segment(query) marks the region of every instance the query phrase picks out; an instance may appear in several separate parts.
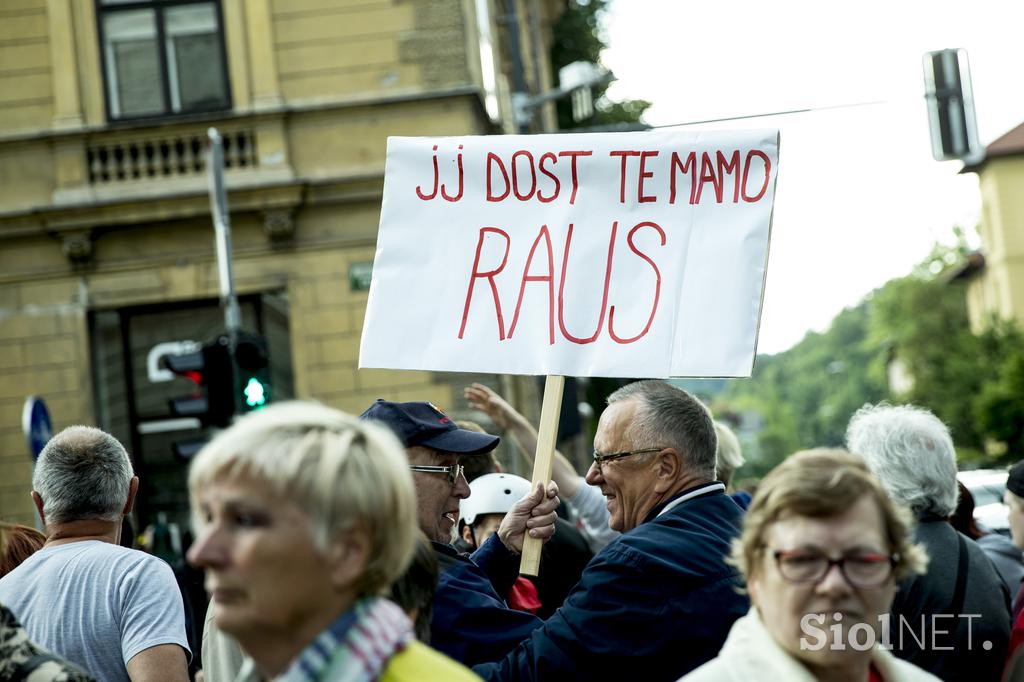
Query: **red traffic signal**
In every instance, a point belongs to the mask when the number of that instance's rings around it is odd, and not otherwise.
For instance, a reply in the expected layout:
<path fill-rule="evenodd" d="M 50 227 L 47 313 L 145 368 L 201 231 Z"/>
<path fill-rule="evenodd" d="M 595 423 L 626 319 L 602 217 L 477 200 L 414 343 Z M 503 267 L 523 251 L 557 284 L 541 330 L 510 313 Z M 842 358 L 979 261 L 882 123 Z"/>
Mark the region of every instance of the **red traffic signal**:
<path fill-rule="evenodd" d="M 204 346 L 201 351 L 180 355 L 165 356 L 164 361 L 167 368 L 175 374 L 192 382 L 196 387 L 191 395 L 170 399 L 169 405 L 172 412 L 177 416 L 198 418 L 204 425 L 228 426 L 235 411 L 231 361 L 227 346 L 219 339 Z"/>

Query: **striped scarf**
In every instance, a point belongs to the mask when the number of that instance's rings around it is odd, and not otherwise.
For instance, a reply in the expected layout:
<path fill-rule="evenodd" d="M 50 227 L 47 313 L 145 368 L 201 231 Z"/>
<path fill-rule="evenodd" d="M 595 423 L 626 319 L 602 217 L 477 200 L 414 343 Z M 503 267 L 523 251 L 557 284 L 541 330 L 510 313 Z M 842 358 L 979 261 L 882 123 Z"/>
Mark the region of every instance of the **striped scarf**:
<path fill-rule="evenodd" d="M 370 597 L 358 601 L 354 607 L 334 621 L 329 627 L 304 649 L 300 655 L 281 676 L 274 678 L 274 682 L 319 682 L 327 679 L 324 674 L 330 669 L 330 682 L 372 682 L 379 679 L 392 656 L 405 648 L 413 638 L 412 624 L 401 609 L 393 603 L 380 597 Z M 239 673 L 238 680 L 248 682 L 262 679 L 250 659 Z"/>

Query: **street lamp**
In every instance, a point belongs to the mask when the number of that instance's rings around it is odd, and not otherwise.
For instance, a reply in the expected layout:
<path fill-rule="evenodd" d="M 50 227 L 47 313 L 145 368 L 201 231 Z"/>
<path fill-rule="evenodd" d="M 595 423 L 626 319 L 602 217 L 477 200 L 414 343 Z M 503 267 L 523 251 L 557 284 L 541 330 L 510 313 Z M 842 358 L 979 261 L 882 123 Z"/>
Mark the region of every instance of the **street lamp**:
<path fill-rule="evenodd" d="M 593 102 L 592 89 L 603 86 L 615 80 L 613 73 L 602 66 L 583 61 L 577 61 L 559 69 L 559 87 L 537 95 L 530 95 L 524 92 L 513 93 L 512 98 L 514 121 L 517 128 L 523 133 L 532 120 L 536 109 L 544 104 L 571 96 L 573 108 L 573 119 L 577 121 L 587 118 L 593 114 Z"/>

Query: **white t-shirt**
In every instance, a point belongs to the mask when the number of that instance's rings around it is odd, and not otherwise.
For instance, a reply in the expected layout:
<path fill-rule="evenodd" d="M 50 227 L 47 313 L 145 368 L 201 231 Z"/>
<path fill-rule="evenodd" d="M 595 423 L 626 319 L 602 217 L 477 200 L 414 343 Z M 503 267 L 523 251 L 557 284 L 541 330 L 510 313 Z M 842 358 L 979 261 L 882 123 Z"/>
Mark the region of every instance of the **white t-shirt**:
<path fill-rule="evenodd" d="M 142 552 L 101 541 L 87 540 L 45 547 L 32 555 L 0 581 L 0 599 L 19 619 L 31 640 L 78 665 L 102 682 L 128 681 L 126 663 L 140 651 L 162 644 L 178 644 L 190 655 L 185 630 L 183 602 L 171 568 L 162 560 Z"/>
<path fill-rule="evenodd" d="M 608 544 L 619 536 L 619 532 L 611 529 L 608 524 L 610 516 L 606 506 L 606 501 L 601 492 L 599 487 L 580 483 L 574 496 L 565 500 L 577 515 L 577 525 L 592 552 L 596 555 Z"/>

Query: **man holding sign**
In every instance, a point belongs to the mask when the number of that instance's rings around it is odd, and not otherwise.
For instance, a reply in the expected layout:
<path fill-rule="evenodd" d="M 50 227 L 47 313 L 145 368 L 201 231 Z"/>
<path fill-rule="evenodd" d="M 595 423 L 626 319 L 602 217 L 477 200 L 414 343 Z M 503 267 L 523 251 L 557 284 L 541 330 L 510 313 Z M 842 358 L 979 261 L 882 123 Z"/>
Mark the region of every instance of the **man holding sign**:
<path fill-rule="evenodd" d="M 716 656 L 733 622 L 748 611 L 748 599 L 739 592 L 743 582 L 737 570 L 725 563 L 732 540 L 740 534 L 742 511 L 725 493 L 723 484 L 715 481 L 716 434 L 708 410 L 686 392 L 660 381 L 643 381 L 627 385 L 610 396 L 595 437 L 594 463 L 586 476 L 589 484 L 601 487 L 611 514 L 610 527 L 623 533 L 592 560 L 563 606 L 502 661 L 473 668 L 487 680 L 569 680 L 628 679 L 641 671 L 644 680 L 674 680 Z"/>

